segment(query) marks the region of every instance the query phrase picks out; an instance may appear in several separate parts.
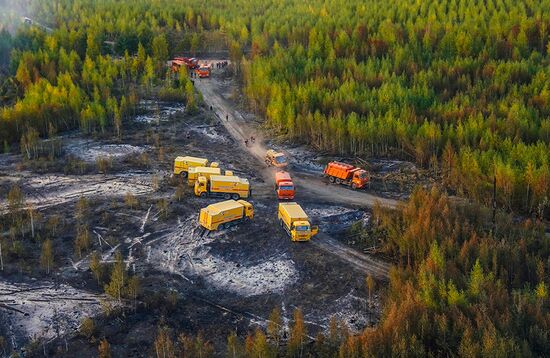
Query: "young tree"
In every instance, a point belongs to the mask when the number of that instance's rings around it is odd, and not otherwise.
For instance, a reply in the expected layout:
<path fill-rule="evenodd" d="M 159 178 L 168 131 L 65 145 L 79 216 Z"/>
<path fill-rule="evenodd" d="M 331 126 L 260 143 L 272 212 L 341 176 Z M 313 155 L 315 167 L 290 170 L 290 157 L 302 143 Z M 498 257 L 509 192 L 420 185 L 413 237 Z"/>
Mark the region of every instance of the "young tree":
<path fill-rule="evenodd" d="M 302 357 L 303 353 L 303 348 L 305 341 L 307 337 L 307 332 L 304 323 L 303 315 L 301 309 L 296 308 L 293 313 L 294 324 L 291 329 L 290 335 L 287 348 L 290 357 Z"/>
<path fill-rule="evenodd" d="M 90 261 L 90 269 L 95 277 L 97 281 L 98 285 L 100 285 L 102 280 L 104 269 L 104 267 L 101 261 L 101 256 L 98 251 L 94 251 L 91 256 Z"/>
<path fill-rule="evenodd" d="M 105 286 L 105 292 L 111 296 L 115 298 L 120 302 L 123 294 L 126 278 L 126 273 L 125 266 L 122 255 L 118 250 L 115 255 L 115 262 L 113 268 L 111 272 L 111 279 L 108 285 Z"/>
<path fill-rule="evenodd" d="M 369 273 L 368 275 L 365 282 L 368 290 L 369 300 L 369 306 L 372 306 L 372 291 L 373 291 L 375 286 L 375 282 L 371 275 Z"/>
<path fill-rule="evenodd" d="M 275 307 L 270 314 L 268 321 L 267 330 L 267 334 L 270 339 L 274 342 L 276 346 L 278 346 L 281 338 L 282 327 L 281 311 L 279 307 Z"/>
<path fill-rule="evenodd" d="M 176 357 L 173 340 L 170 336 L 169 328 L 165 326 L 159 326 L 157 333 L 157 336 L 154 343 L 155 351 L 157 358 L 174 358 Z"/>
<path fill-rule="evenodd" d="M 243 348 L 238 338 L 238 337 L 234 331 L 232 331 L 228 337 L 227 340 L 227 348 L 226 357 L 229 358 L 235 358 L 242 357 L 243 355 Z"/>
<path fill-rule="evenodd" d="M 41 251 L 40 260 L 40 264 L 41 268 L 45 270 L 48 275 L 50 274 L 50 271 L 53 266 L 54 260 L 54 256 L 53 251 L 52 242 L 49 238 L 43 242 Z"/>
<path fill-rule="evenodd" d="M 111 352 L 110 345 L 106 339 L 107 338 L 102 338 L 104 339 L 101 339 L 98 349 L 98 357 L 101 358 L 110 358 L 112 357 Z"/>

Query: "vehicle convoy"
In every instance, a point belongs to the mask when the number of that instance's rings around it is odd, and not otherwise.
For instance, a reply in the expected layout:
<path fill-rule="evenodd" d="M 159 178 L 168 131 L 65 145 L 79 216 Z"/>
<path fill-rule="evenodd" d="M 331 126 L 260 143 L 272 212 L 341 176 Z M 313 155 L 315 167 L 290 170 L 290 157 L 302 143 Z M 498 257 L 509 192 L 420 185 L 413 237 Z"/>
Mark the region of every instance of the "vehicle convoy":
<path fill-rule="evenodd" d="M 254 210 L 252 204 L 243 200 L 228 200 L 218 203 L 212 204 L 200 210 L 199 221 L 200 225 L 209 230 L 215 230 L 222 229 L 236 224 L 247 218 L 252 219 L 254 215 Z"/>
<path fill-rule="evenodd" d="M 189 156 L 177 156 L 174 161 L 174 175 L 181 175 L 182 178 L 186 178 L 188 175 L 189 168 L 196 167 L 206 167 L 208 164 L 208 159 Z M 216 162 L 210 163 L 210 167 L 216 168 L 220 165 Z"/>
<path fill-rule="evenodd" d="M 211 71 L 211 66 L 209 65 L 200 65 L 195 71 L 195 72 L 199 78 L 206 78 L 210 77 Z"/>
<path fill-rule="evenodd" d="M 294 202 L 290 202 L 288 203 L 279 203 L 278 212 L 278 216 L 280 224 L 289 235 L 292 241 L 309 241 L 311 237 L 312 237 L 318 233 L 318 226 L 311 226 L 308 216 L 301 207 L 300 205 Z"/>
<path fill-rule="evenodd" d="M 369 179 L 367 171 L 349 164 L 338 162 L 329 162 L 324 170 L 324 176 L 329 178 L 330 183 L 334 183 L 341 184 L 350 186 L 354 189 L 359 189 L 364 187 L 368 183 Z"/>
<path fill-rule="evenodd" d="M 285 199 L 290 200 L 294 199 L 295 195 L 295 188 L 289 173 L 284 171 L 278 171 L 275 176 L 275 191 L 276 189 L 278 199 Z"/>
<path fill-rule="evenodd" d="M 218 167 L 204 167 L 200 166 L 202 167 L 193 167 L 189 168 L 188 173 L 188 185 L 192 187 L 200 176 L 203 176 L 208 178 L 213 175 L 221 175 L 222 173 L 221 169 Z"/>
<path fill-rule="evenodd" d="M 194 58 L 184 57 L 175 57 L 171 62 L 171 67 L 173 72 L 178 72 L 180 67 L 185 65 L 188 69 L 193 70 L 199 67 L 198 64 L 198 59 Z"/>
<path fill-rule="evenodd" d="M 274 166 L 279 168 L 283 167 L 287 167 L 288 163 L 287 159 L 284 153 L 278 152 L 274 150 L 271 149 L 266 152 L 265 161 L 268 166 Z"/>
<path fill-rule="evenodd" d="M 226 175 L 225 176 L 219 175 L 212 175 L 209 177 L 199 176 L 194 185 L 194 192 L 196 196 L 205 197 L 222 197 L 226 199 L 232 199 L 237 200 L 241 198 L 248 198 L 251 194 L 250 184 L 247 179 Z"/>

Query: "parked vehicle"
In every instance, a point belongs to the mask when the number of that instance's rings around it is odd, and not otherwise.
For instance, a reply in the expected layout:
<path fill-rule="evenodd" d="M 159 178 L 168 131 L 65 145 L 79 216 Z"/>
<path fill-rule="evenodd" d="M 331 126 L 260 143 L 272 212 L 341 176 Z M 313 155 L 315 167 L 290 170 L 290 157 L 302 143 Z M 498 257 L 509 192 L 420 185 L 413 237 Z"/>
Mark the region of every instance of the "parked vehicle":
<path fill-rule="evenodd" d="M 200 210 L 199 221 L 200 225 L 209 230 L 214 230 L 223 229 L 229 226 L 234 225 L 246 219 L 253 219 L 254 211 L 252 204 L 243 200 L 228 200 L 218 203 L 212 204 Z"/>
<path fill-rule="evenodd" d="M 278 217 L 281 225 L 289 235 L 292 241 L 309 241 L 312 237 L 318 233 L 318 226 L 311 226 L 309 218 L 300 205 L 294 202 L 290 202 L 288 203 L 279 203 L 278 212 Z"/>
<path fill-rule="evenodd" d="M 359 189 L 364 187 L 368 183 L 369 179 L 367 171 L 349 164 L 342 163 L 338 162 L 331 162 L 327 164 L 324 170 L 324 176 L 328 178 L 331 183 L 341 184 L 350 186 L 354 189 Z"/>
<path fill-rule="evenodd" d="M 204 167 L 208 166 L 208 159 L 189 156 L 177 156 L 174 161 L 174 175 L 179 175 L 183 178 L 187 178 L 188 174 L 189 168 L 194 167 Z M 216 168 L 220 165 L 216 162 L 212 162 L 209 166 L 215 168 Z"/>
<path fill-rule="evenodd" d="M 222 197 L 226 199 L 232 199 L 237 200 L 241 198 L 248 198 L 251 194 L 250 184 L 248 180 L 234 176 L 211 175 L 210 177 L 200 176 L 194 184 L 194 192 L 196 196 L 205 197 Z"/>

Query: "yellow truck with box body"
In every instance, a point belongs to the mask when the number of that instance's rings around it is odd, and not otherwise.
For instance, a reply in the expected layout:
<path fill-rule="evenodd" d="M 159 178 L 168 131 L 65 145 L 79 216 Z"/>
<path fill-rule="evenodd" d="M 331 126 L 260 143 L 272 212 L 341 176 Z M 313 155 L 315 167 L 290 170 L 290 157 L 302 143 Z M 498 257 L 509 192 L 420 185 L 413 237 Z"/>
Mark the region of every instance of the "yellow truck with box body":
<path fill-rule="evenodd" d="M 196 196 L 205 197 L 222 197 L 226 199 L 232 199 L 237 200 L 241 198 L 248 198 L 251 194 L 250 184 L 247 179 L 226 175 L 225 176 L 219 175 L 211 175 L 210 177 L 200 176 L 195 183 L 194 192 Z"/>
<path fill-rule="evenodd" d="M 308 217 L 300 205 L 294 202 L 290 202 L 286 203 L 279 203 L 278 212 L 278 217 L 281 225 L 289 235 L 292 241 L 309 241 L 311 237 L 312 237 L 318 233 L 318 227 L 311 225 Z"/>
<path fill-rule="evenodd" d="M 198 177 L 203 176 L 208 178 L 213 175 L 221 175 L 221 169 L 216 167 L 217 168 L 211 167 L 204 167 L 200 166 L 202 167 L 193 167 L 189 168 L 188 173 L 188 178 L 187 176 L 188 184 L 190 187 L 194 186 L 195 182 L 198 178 Z"/>
<path fill-rule="evenodd" d="M 252 219 L 254 215 L 254 210 L 252 204 L 243 200 L 228 200 L 218 203 L 212 204 L 200 210 L 199 221 L 200 225 L 209 230 L 214 230 L 223 229 L 236 224 L 247 218 Z"/>
<path fill-rule="evenodd" d="M 183 178 L 186 178 L 188 175 L 189 168 L 196 167 L 206 167 L 208 164 L 208 159 L 189 156 L 177 156 L 174 161 L 174 175 L 179 175 Z M 216 168 L 219 166 L 217 162 L 210 163 L 210 167 L 214 167 Z"/>

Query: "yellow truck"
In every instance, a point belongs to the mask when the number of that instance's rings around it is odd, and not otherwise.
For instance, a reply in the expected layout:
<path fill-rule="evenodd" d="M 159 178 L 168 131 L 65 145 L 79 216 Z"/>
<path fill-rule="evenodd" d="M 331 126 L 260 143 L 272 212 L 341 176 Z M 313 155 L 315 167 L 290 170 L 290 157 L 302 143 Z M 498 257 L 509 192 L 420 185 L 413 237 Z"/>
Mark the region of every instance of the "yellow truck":
<path fill-rule="evenodd" d="M 285 167 L 289 164 L 288 163 L 287 159 L 284 153 L 278 152 L 274 150 L 271 149 L 266 152 L 265 161 L 268 166 L 274 166 L 280 168 Z"/>
<path fill-rule="evenodd" d="M 174 175 L 181 175 L 182 178 L 186 178 L 188 175 L 189 168 L 196 167 L 206 167 L 208 164 L 208 159 L 189 156 L 177 156 L 174 161 Z M 209 167 L 213 167 L 217 168 L 219 166 L 217 162 L 212 162 Z"/>
<path fill-rule="evenodd" d="M 214 230 L 223 229 L 236 224 L 247 218 L 249 219 L 253 219 L 254 211 L 252 204 L 243 200 L 228 200 L 218 203 L 212 204 L 200 210 L 199 221 L 200 225 L 209 230 Z"/>
<path fill-rule="evenodd" d="M 231 199 L 237 200 L 241 198 L 248 198 L 251 194 L 250 184 L 247 179 L 226 175 L 225 176 L 219 175 L 211 175 L 210 177 L 200 176 L 194 184 L 194 192 L 196 196 L 205 197 L 224 197 L 226 200 Z"/>
<path fill-rule="evenodd" d="M 286 203 L 279 203 L 278 212 L 278 216 L 280 224 L 289 235 L 292 241 L 309 241 L 311 237 L 312 237 L 318 233 L 318 227 L 311 225 L 308 217 L 300 205 L 294 202 L 290 202 Z"/>
<path fill-rule="evenodd" d="M 198 167 L 190 167 L 188 170 L 188 184 L 191 188 L 195 183 L 197 179 L 201 176 L 207 177 L 208 178 L 213 175 L 221 175 L 221 169 L 217 167 L 205 167 L 202 166 Z"/>

